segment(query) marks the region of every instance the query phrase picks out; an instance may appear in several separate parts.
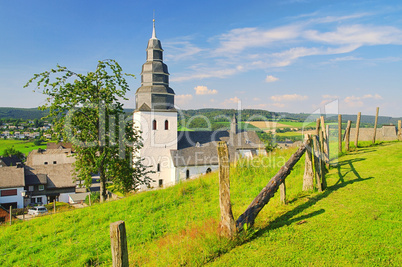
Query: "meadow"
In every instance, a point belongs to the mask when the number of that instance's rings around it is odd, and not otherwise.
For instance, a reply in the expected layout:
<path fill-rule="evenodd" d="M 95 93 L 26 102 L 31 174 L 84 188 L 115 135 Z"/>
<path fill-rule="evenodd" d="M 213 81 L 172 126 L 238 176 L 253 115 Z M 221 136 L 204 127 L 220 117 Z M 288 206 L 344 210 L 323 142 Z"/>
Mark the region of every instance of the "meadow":
<path fill-rule="evenodd" d="M 123 199 L 76 210 L 46 216 L 0 228 L 0 266 L 111 266 L 109 224 L 123 219 L 126 223 L 130 262 L 131 266 L 178 266 L 182 265 L 243 266 L 267 265 L 272 266 L 349 266 L 353 265 L 368 266 L 397 266 L 402 262 L 401 197 L 402 193 L 401 178 L 402 141 L 359 148 L 340 157 L 337 164 L 330 169 L 327 175 L 328 188 L 323 192 L 301 192 L 304 167 L 304 156 L 296 165 L 286 180 L 288 204 L 282 205 L 277 194 L 259 214 L 255 226 L 241 233 L 234 241 L 219 237 L 217 231 L 219 219 L 218 176 L 216 172 L 165 189 L 134 194 Z M 255 158 L 252 162 L 242 161 L 231 167 L 231 192 L 232 206 L 235 220 L 296 149 L 272 152 L 266 157 Z"/>
<path fill-rule="evenodd" d="M 22 152 L 23 153 L 27 156 L 28 155 L 30 151 L 40 149 L 38 148 L 45 149 L 46 149 L 46 143 L 42 143 L 42 145 L 38 146 L 35 145 L 33 141 L 29 140 L 22 140 L 4 139 L 0 139 L 0 155 L 2 155 L 5 149 L 13 147 L 18 151 Z"/>

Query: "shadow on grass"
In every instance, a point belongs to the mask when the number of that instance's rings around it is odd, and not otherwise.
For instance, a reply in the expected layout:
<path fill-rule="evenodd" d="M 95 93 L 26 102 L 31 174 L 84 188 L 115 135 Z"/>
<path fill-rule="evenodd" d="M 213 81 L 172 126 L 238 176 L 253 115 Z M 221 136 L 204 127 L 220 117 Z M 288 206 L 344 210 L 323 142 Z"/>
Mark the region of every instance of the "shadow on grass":
<path fill-rule="evenodd" d="M 366 160 L 363 158 L 357 158 L 357 159 L 341 161 L 338 165 L 338 170 L 339 180 L 333 185 L 328 187 L 325 191 L 318 195 L 309 198 L 307 202 L 301 204 L 293 209 L 278 217 L 267 225 L 267 226 L 258 230 L 247 242 L 252 240 L 261 236 L 268 231 L 276 229 L 286 225 L 289 225 L 296 222 L 303 223 L 302 221 L 318 215 L 323 214 L 326 210 L 322 209 L 298 217 L 294 217 L 308 208 L 314 205 L 319 201 L 327 197 L 332 193 L 340 189 L 357 182 L 362 182 L 371 179 L 375 177 L 362 178 L 356 170 L 352 163 Z M 344 178 L 348 172 L 352 172 L 357 178 L 345 182 Z M 343 175 L 341 171 L 341 166 L 349 166 L 350 170 Z M 302 195 L 297 198 L 293 199 L 290 203 L 297 201 L 300 197 L 306 197 Z"/>

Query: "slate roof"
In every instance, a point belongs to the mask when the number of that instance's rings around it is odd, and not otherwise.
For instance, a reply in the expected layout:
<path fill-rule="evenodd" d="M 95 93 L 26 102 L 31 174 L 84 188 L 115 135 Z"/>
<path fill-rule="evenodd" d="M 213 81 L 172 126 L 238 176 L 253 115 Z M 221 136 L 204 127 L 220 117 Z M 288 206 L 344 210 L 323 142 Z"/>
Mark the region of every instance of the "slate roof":
<path fill-rule="evenodd" d="M 230 161 L 235 160 L 237 151 L 242 150 L 248 150 L 255 151 L 260 149 L 264 149 L 264 145 L 260 140 L 255 132 L 251 131 L 240 132 L 234 135 L 232 141 L 228 131 L 185 131 L 181 132 L 178 132 L 178 150 L 172 150 L 171 154 L 174 166 L 189 166 L 212 165 L 218 165 L 217 142 L 224 141 L 228 143 Z"/>
<path fill-rule="evenodd" d="M 20 167 L 18 169 L 15 165 L 10 167 L 1 167 L 0 170 L 0 188 L 6 188 L 21 187 L 25 186 L 24 172 L 24 168 Z"/>
<path fill-rule="evenodd" d="M 27 174 L 25 177 L 25 184 L 29 186 L 30 185 L 43 185 L 47 184 L 47 175 L 45 174 Z M 33 172 L 28 172 L 31 173 Z"/>
<path fill-rule="evenodd" d="M 0 157 L 0 166 L 4 167 L 9 166 L 15 166 L 18 164 L 16 163 L 21 163 L 21 158 L 20 160 L 17 156 L 13 155 L 10 157 Z"/>
<path fill-rule="evenodd" d="M 73 181 L 73 173 L 72 175 L 73 168 L 72 164 L 56 164 L 54 165 L 39 165 L 31 167 L 27 166 L 25 168 L 26 176 L 37 176 L 39 180 L 43 179 L 43 175 L 46 175 L 47 181 L 47 189 L 58 188 L 62 188 L 75 187 L 75 183 Z"/>

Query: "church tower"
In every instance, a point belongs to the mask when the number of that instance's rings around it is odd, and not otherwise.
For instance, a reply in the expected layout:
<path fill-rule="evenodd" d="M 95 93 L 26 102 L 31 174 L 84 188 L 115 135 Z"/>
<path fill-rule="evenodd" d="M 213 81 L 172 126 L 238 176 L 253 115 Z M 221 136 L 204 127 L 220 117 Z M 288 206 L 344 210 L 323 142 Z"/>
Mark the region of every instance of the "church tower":
<path fill-rule="evenodd" d="M 160 40 L 156 36 L 154 19 L 153 24 L 153 30 L 151 39 L 149 39 L 146 51 L 146 62 L 142 65 L 141 80 L 141 86 L 136 92 L 136 108 L 133 115 L 134 125 L 142 131 L 143 147 L 139 152 L 138 156 L 144 159 L 143 164 L 147 166 L 152 166 L 151 169 L 156 172 L 149 176 L 156 182 L 152 183 L 152 187 L 161 187 L 170 185 L 175 183 L 175 171 L 171 157 L 171 150 L 177 150 L 177 111 L 174 105 L 174 91 L 169 86 L 169 75 L 167 65 L 163 63 L 163 51 Z"/>

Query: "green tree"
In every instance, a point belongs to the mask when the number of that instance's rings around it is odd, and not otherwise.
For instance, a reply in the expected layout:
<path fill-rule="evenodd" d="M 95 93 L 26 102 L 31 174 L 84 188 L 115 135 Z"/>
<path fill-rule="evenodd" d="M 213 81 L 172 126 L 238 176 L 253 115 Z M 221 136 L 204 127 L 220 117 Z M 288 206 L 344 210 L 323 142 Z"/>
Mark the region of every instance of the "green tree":
<path fill-rule="evenodd" d="M 139 132 L 133 127 L 132 119 L 125 120 L 123 106 L 120 100 L 127 100 L 125 95 L 129 88 L 124 76 L 134 76 L 130 74 L 123 74 L 122 69 L 115 60 L 105 60 L 98 63 L 96 70 L 85 75 L 73 72 L 66 68 L 58 65 L 56 69 L 34 75 L 25 86 L 29 86 L 33 81 L 37 81 L 37 90 L 48 96 L 46 104 L 39 109 L 50 111 L 48 117 L 56 118 L 54 125 L 55 132 L 61 134 L 64 140 L 72 143 L 75 150 L 75 174 L 78 180 L 82 180 L 87 188 L 91 185 L 93 173 L 98 173 L 100 177 L 101 203 L 107 197 L 106 182 L 111 181 L 123 192 L 134 190 L 141 184 L 149 184 L 152 180 L 147 176 L 148 172 L 139 159 L 132 159 L 133 154 L 142 147 Z"/>
<path fill-rule="evenodd" d="M 25 156 L 22 152 L 17 150 L 13 147 L 8 147 L 10 148 L 6 148 L 3 152 L 2 156 L 5 157 L 17 156 L 21 161 L 24 161 L 25 157 Z"/>

